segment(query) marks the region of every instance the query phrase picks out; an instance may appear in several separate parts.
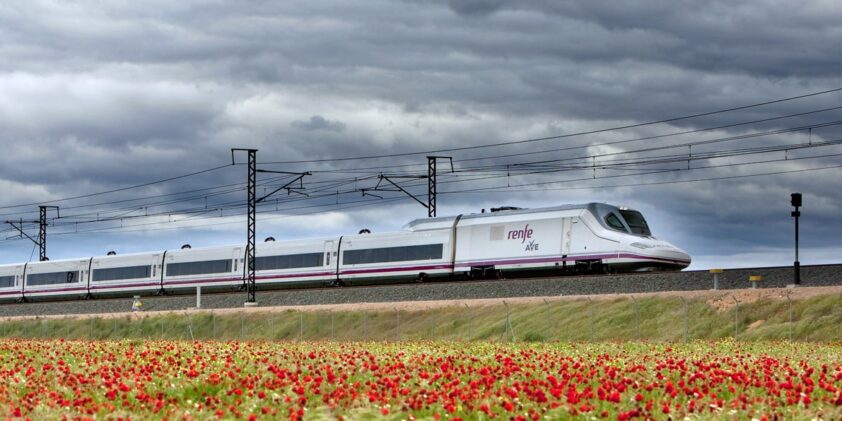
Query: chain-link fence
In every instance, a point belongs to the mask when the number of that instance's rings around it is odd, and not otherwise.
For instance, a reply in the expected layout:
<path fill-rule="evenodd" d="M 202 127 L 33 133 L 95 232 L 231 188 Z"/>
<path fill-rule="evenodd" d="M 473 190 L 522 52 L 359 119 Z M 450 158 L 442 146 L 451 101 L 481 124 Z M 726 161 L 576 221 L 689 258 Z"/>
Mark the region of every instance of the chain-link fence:
<path fill-rule="evenodd" d="M 496 301 L 470 305 L 380 308 L 369 310 L 345 310 L 315 311 L 306 309 L 278 311 L 263 308 L 259 311 L 220 310 L 149 314 L 140 313 L 86 317 L 49 317 L 0 320 L 0 337 L 17 338 L 211 340 L 384 341 L 420 340 L 487 341 L 613 341 L 622 340 L 683 341 L 732 337 L 741 340 L 780 340 L 825 341 L 842 340 L 842 295 L 831 295 L 798 300 L 782 297 L 753 299 L 732 295 L 698 298 L 629 295 L 625 296 L 572 299 Z"/>

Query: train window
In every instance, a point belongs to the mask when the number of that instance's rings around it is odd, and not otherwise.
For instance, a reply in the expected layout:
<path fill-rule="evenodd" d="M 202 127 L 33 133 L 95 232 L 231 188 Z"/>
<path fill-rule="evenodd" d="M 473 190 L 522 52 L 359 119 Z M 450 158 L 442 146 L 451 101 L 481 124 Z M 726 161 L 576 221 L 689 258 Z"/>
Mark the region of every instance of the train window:
<path fill-rule="evenodd" d="M 642 235 L 647 236 L 651 236 L 651 232 L 646 221 L 640 212 L 631 210 L 620 210 L 620 212 L 626 221 L 630 228 L 633 233 Z"/>
<path fill-rule="evenodd" d="M 0 276 L 0 288 L 14 287 L 15 285 L 15 277 L 13 276 Z"/>
<path fill-rule="evenodd" d="M 37 274 L 28 274 L 26 284 L 30 286 L 62 284 L 78 282 L 79 276 L 79 271 L 65 271 L 61 272 L 57 272 Z"/>
<path fill-rule="evenodd" d="M 441 259 L 443 251 L 443 244 L 429 244 L 427 245 L 420 245 L 399 247 L 379 248 L 369 249 L 347 250 L 343 252 L 344 264 L 355 264 L 376 263 L 406 261 L 425 260 Z"/>
<path fill-rule="evenodd" d="M 107 268 L 105 269 L 94 269 L 93 274 L 92 281 L 96 282 L 118 280 L 124 280 L 144 278 L 149 278 L 150 276 L 151 266 L 135 266 L 133 267 Z"/>
<path fill-rule="evenodd" d="M 624 226 L 617 216 L 612 213 L 606 216 L 605 220 L 608 225 L 612 228 L 621 231 L 625 232 L 626 230 Z"/>
<path fill-rule="evenodd" d="M 317 267 L 322 266 L 323 256 L 321 252 L 316 253 L 311 253 L 287 255 L 266 256 L 256 257 L 255 262 L 256 270 L 260 271 L 267 270 L 287 269 L 309 267 Z"/>
<path fill-rule="evenodd" d="M 205 274 L 220 273 L 231 272 L 232 261 L 229 259 L 224 260 L 204 261 L 195 262 L 171 263 L 166 265 L 166 276 L 179 276 Z"/>

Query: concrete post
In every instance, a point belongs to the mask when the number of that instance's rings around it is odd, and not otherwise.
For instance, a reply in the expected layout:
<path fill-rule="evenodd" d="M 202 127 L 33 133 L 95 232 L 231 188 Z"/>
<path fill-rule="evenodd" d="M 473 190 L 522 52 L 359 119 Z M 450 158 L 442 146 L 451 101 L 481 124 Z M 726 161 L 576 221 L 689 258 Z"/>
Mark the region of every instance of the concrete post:
<path fill-rule="evenodd" d="M 719 274 L 724 273 L 723 269 L 710 269 L 710 273 L 714 274 L 713 275 L 713 284 L 714 282 L 713 289 L 718 291 L 719 287 Z"/>

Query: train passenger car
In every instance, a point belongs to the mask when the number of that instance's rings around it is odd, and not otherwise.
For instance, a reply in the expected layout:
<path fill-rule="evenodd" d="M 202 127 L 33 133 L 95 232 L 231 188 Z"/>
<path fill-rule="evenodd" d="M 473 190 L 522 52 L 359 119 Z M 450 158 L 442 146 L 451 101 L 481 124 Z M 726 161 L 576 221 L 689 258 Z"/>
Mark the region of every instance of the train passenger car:
<path fill-rule="evenodd" d="M 242 286 L 244 273 L 243 264 L 244 252 L 242 247 L 212 247 L 214 248 L 190 249 L 183 249 L 175 251 L 168 251 L 164 259 L 164 275 L 162 283 L 164 291 L 175 291 L 187 289 L 194 289 L 198 286 L 206 287 L 212 289 L 229 290 Z"/>
<path fill-rule="evenodd" d="M 338 270 L 339 282 L 383 279 L 387 278 L 396 280 L 409 278 L 422 281 L 428 278 L 449 275 L 452 271 L 451 235 L 448 229 L 422 232 L 402 232 L 345 236 L 341 238 L 339 247 L 340 255 Z"/>
<path fill-rule="evenodd" d="M 16 301 L 22 298 L 23 275 L 25 267 L 24 263 L 15 265 L 4 265 L 0 266 L 0 301 L 8 302 L 9 301 Z"/>
<path fill-rule="evenodd" d="M 72 260 L 50 261 L 31 263 L 27 264 L 25 272 L 25 282 L 23 293 L 25 299 L 70 298 L 79 298 L 86 297 L 88 292 L 88 276 L 91 259 L 74 259 Z"/>
<path fill-rule="evenodd" d="M 94 257 L 91 261 L 91 268 L 89 293 L 93 296 L 120 295 L 130 292 L 134 294 L 149 294 L 156 293 L 161 290 L 162 272 L 162 260 L 163 252 L 135 254 L 116 256 Z"/>
<path fill-rule="evenodd" d="M 336 278 L 336 260 L 338 239 L 317 239 L 277 242 L 271 241 L 256 245 L 255 261 L 256 283 L 262 285 L 301 284 L 305 283 L 322 285 L 332 283 Z"/>

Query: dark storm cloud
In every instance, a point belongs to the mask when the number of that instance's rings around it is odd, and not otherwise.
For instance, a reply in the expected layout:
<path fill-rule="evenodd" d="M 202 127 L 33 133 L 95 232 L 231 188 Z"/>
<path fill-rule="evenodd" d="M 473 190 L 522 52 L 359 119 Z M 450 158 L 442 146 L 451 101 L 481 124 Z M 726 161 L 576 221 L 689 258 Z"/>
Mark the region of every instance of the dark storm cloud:
<path fill-rule="evenodd" d="M 0 5 L 0 183 L 0 206 L 88 193 L 172 176 L 229 162 L 231 147 L 258 147 L 260 162 L 394 154 L 564 134 L 675 117 L 841 86 L 842 8 L 831 2 L 731 1 L 594 1 L 432 0 L 419 2 L 164 2 L 109 4 L 97 2 L 12 1 Z M 836 213 L 842 203 L 834 183 L 838 170 L 671 185 L 485 194 L 458 191 L 570 179 L 578 181 L 550 185 L 575 188 L 698 177 L 739 176 L 773 168 L 767 165 L 586 181 L 588 171 L 496 178 L 464 184 L 442 176 L 440 208 L 454 213 L 502 204 L 529 206 L 595 200 L 630 204 L 651 213 L 655 230 L 698 255 L 712 256 L 789 247 L 788 192 L 805 191 L 805 243 L 818 249 L 840 246 L 828 232 L 842 232 Z M 559 159 L 740 134 L 840 120 L 839 110 L 685 136 L 571 151 L 552 150 L 741 122 L 842 105 L 841 93 L 632 130 L 506 147 L 452 153 L 457 167 Z M 372 187 L 371 174 L 394 171 L 425 172 L 424 154 L 410 157 L 270 166 L 287 171 L 335 171 L 311 176 L 310 192 L 342 189 L 330 179 L 360 176 L 351 184 Z M 245 168 L 240 166 L 116 196 L 122 199 L 242 182 Z M 406 221 L 391 221 L 384 209 L 362 208 L 353 216 L 355 225 L 397 228 Z M 804 132 L 739 141 L 741 148 L 808 141 Z M 842 130 L 830 126 L 811 133 L 814 141 L 842 139 Z M 841 162 L 836 158 L 774 165 L 791 170 Z M 738 147 L 731 143 L 694 147 L 696 153 Z M 197 198 L 193 203 L 225 203 L 242 197 Z M 401 205 L 399 214 L 424 216 L 423 208 Z M 530 156 L 500 158 L 493 156 L 541 150 Z M 737 162 L 730 160 L 693 161 L 699 166 Z M 426 191 L 422 181 L 410 189 L 419 195 Z M 341 198 L 321 198 L 307 203 L 326 204 Z M 334 172 L 364 166 L 370 171 Z M 810 153 L 840 152 L 830 147 Z M 360 200 L 358 193 L 340 199 Z"/>

